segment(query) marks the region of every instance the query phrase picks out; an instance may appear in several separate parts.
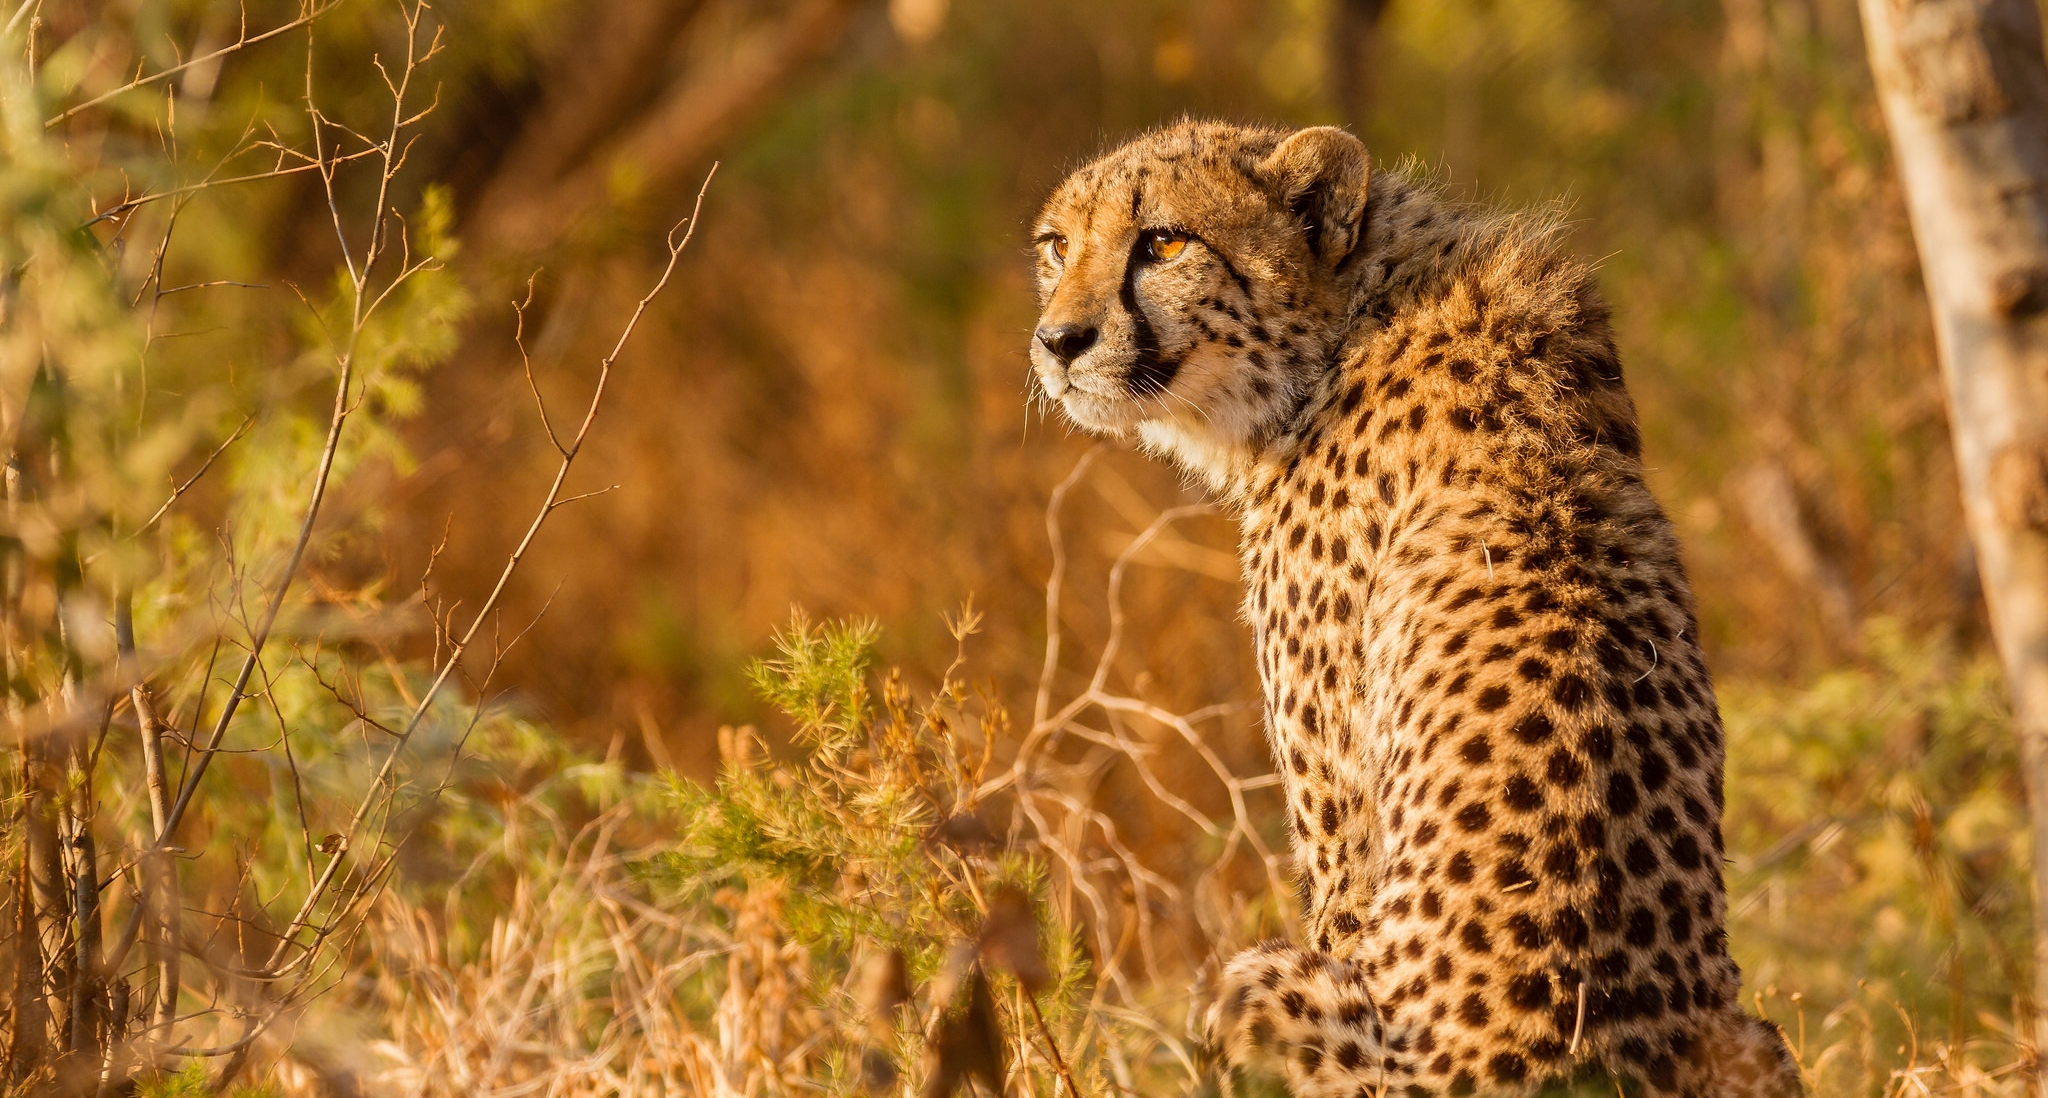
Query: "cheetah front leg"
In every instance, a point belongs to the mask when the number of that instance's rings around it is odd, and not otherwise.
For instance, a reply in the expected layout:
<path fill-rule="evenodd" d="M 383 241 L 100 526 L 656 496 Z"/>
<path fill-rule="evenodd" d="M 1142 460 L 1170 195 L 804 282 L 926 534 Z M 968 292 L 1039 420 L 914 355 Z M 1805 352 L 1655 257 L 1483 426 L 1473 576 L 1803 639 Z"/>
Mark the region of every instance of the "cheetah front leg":
<path fill-rule="evenodd" d="M 1293 1098 L 1355 1098 L 1359 1095 L 1397 1094 L 1415 1078 L 1409 1062 L 1386 1047 L 1383 1023 L 1358 966 L 1320 952 L 1273 941 L 1237 955 L 1225 969 L 1218 998 L 1208 1020 L 1209 1041 L 1217 1057 L 1216 1069 L 1228 1094 L 1240 1074 L 1272 1073 L 1283 1078 Z"/>

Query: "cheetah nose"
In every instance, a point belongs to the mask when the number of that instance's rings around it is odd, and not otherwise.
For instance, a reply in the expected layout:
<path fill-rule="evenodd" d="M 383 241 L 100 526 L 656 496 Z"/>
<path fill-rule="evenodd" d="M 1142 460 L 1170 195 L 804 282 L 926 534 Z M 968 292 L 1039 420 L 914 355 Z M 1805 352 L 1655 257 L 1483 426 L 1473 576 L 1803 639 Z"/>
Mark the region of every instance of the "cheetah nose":
<path fill-rule="evenodd" d="M 1040 327 L 1035 334 L 1038 341 L 1064 365 L 1069 365 L 1096 342 L 1099 334 L 1097 328 L 1077 325 L 1063 325 L 1052 327 Z"/>

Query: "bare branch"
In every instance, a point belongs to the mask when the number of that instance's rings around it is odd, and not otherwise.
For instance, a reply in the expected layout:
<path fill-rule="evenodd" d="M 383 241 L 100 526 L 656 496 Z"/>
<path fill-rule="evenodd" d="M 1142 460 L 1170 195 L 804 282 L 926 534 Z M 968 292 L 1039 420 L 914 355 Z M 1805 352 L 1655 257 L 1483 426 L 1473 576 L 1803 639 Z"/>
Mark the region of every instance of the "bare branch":
<path fill-rule="evenodd" d="M 327 0 L 317 6 L 306 10 L 295 20 L 251 37 L 246 31 L 234 42 L 222 48 L 145 77 L 137 78 L 57 114 L 44 123 L 45 128 L 52 128 L 72 117 L 130 91 L 155 84 L 197 66 L 209 63 L 244 49 L 308 25 L 338 7 L 343 0 Z"/>

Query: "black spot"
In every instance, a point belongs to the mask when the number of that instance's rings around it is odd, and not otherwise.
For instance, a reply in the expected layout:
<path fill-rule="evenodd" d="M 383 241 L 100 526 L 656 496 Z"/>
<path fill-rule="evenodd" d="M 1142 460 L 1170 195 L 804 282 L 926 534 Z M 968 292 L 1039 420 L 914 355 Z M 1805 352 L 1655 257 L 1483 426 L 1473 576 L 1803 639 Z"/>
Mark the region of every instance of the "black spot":
<path fill-rule="evenodd" d="M 1544 796 L 1540 788 L 1525 775 L 1518 773 L 1508 779 L 1505 785 L 1504 795 L 1508 807 L 1518 812 L 1530 812 L 1541 808 L 1544 803 Z"/>
<path fill-rule="evenodd" d="M 1546 777 L 1551 784 L 1561 789 L 1566 789 L 1576 786 L 1583 776 L 1583 767 L 1566 749 L 1560 748 L 1553 751 L 1549 757 L 1546 770 Z"/>
<path fill-rule="evenodd" d="M 1645 1070 L 1645 1076 L 1652 1085 L 1665 1092 L 1671 1092 L 1677 1088 L 1677 1074 L 1675 1061 L 1671 1055 L 1660 1054 L 1649 1062 Z"/>
<path fill-rule="evenodd" d="M 1495 881 L 1503 892 L 1517 891 L 1535 884 L 1534 878 L 1519 858 L 1507 858 L 1495 869 Z"/>
<path fill-rule="evenodd" d="M 1517 672 L 1524 680 L 1534 682 L 1541 681 L 1548 677 L 1551 669 L 1543 661 L 1533 658 L 1526 658 L 1518 665 Z"/>
<path fill-rule="evenodd" d="M 1578 949 L 1583 947 L 1590 938 L 1590 929 L 1584 917 L 1576 909 L 1564 908 L 1552 913 L 1550 931 L 1559 943 L 1569 949 Z"/>
<path fill-rule="evenodd" d="M 1638 877 L 1646 877 L 1655 872 L 1659 864 L 1659 858 L 1646 841 L 1638 838 L 1628 846 L 1624 855 L 1624 864 L 1631 874 Z"/>
<path fill-rule="evenodd" d="M 1454 883 L 1464 883 L 1471 880 L 1476 869 L 1469 852 L 1459 851 L 1450 858 L 1445 867 L 1445 876 Z"/>
<path fill-rule="evenodd" d="M 1505 707 L 1509 700 L 1509 694 L 1504 686 L 1494 685 L 1481 690 L 1475 697 L 1474 703 L 1481 712 L 1493 712 Z"/>
<path fill-rule="evenodd" d="M 1467 996 L 1458 1008 L 1458 1017 L 1468 1025 L 1474 1028 L 1484 1028 L 1490 1020 L 1491 1012 L 1482 996 L 1475 992 Z"/>
<path fill-rule="evenodd" d="M 1486 929 L 1476 920 L 1466 921 L 1460 932 L 1460 939 L 1465 948 L 1472 952 L 1481 953 L 1491 952 L 1491 943 Z"/>
<path fill-rule="evenodd" d="M 1653 749 L 1645 753 L 1641 767 L 1641 781 L 1646 791 L 1653 793 L 1658 791 L 1667 783 L 1670 773 L 1670 766 L 1661 753 Z"/>
<path fill-rule="evenodd" d="M 1547 935 L 1536 919 L 1527 913 L 1518 912 L 1506 920 L 1505 927 L 1512 936 L 1517 946 L 1526 950 L 1533 950 L 1541 948 L 1547 940 Z"/>
<path fill-rule="evenodd" d="M 1628 944 L 1639 947 L 1647 947 L 1654 944 L 1657 938 L 1656 920 L 1650 911 L 1639 906 L 1629 910 L 1626 917 L 1626 929 L 1624 937 Z"/>
<path fill-rule="evenodd" d="M 1667 930 L 1672 941 L 1677 944 L 1683 944 L 1691 940 L 1693 915 L 1689 909 L 1682 906 L 1667 912 Z"/>
<path fill-rule="evenodd" d="M 1351 911 L 1343 911 L 1334 916 L 1333 925 L 1340 933 L 1348 935 L 1357 932 L 1361 926 L 1360 920 Z"/>
<path fill-rule="evenodd" d="M 1673 863 L 1687 870 L 1698 868 L 1702 860 L 1702 855 L 1696 838 L 1689 832 L 1680 835 L 1671 845 L 1670 854 Z"/>
<path fill-rule="evenodd" d="M 1491 743 L 1483 733 L 1469 738 L 1461 747 L 1459 752 L 1462 759 L 1471 764 L 1483 764 L 1489 761 L 1492 755 Z"/>
<path fill-rule="evenodd" d="M 1517 740 L 1525 744 L 1535 744 L 1548 740 L 1553 735 L 1555 730 L 1552 722 L 1548 716 L 1539 712 L 1524 715 L 1510 730 Z"/>
<path fill-rule="evenodd" d="M 1516 975 L 1508 981 L 1507 1000 L 1513 1006 L 1525 1012 L 1538 1012 L 1548 1007 L 1552 999 L 1552 985 L 1547 975 L 1539 973 Z"/>
<path fill-rule="evenodd" d="M 1490 822 L 1490 813 L 1484 804 L 1475 801 L 1460 809 L 1454 819 L 1460 827 L 1469 832 L 1480 832 L 1485 830 Z"/>
<path fill-rule="evenodd" d="M 1632 692 L 1632 700 L 1637 707 L 1648 709 L 1655 709 L 1659 702 L 1659 697 L 1655 686 L 1646 679 L 1635 682 Z"/>
<path fill-rule="evenodd" d="M 1551 689 L 1552 697 L 1565 712 L 1575 712 L 1582 708 L 1591 698 L 1592 691 L 1585 679 L 1575 675 L 1568 674 L 1559 677 L 1553 684 Z"/>
<path fill-rule="evenodd" d="M 1608 810 L 1615 816 L 1626 816 L 1632 814 L 1640 803 L 1640 794 L 1634 781 L 1626 772 L 1616 771 L 1610 774 L 1607 795 Z"/>

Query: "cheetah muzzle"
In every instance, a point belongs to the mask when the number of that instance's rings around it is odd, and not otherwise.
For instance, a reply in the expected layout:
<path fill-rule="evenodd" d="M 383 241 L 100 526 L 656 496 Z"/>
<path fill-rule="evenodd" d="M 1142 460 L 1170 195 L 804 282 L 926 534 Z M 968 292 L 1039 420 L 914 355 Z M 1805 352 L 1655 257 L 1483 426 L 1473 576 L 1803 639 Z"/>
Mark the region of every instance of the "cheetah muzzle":
<path fill-rule="evenodd" d="M 1612 1076 L 1634 1094 L 1696 1098 L 1787 1098 L 1803 1090 L 1781 1032 L 1738 1008 L 1739 973 L 1726 947 L 1721 831 L 1723 734 L 1674 533 L 1643 483 L 1638 430 L 1603 305 L 1587 268 L 1560 251 L 1553 222 L 1463 206 L 1402 171 L 1373 171 L 1364 146 L 1340 129 L 1279 130 L 1190 121 L 1148 134 L 1078 170 L 1055 191 L 1036 226 L 1041 315 L 1030 352 L 1042 391 L 1084 430 L 1135 441 L 1198 476 L 1241 517 L 1241 555 L 1271 745 L 1280 768 L 1305 901 L 1303 945 L 1267 944 L 1229 963 L 1209 1023 L 1222 1074 L 1277 1070 L 1299 1098 L 1532 1093 L 1555 1080 Z"/>

